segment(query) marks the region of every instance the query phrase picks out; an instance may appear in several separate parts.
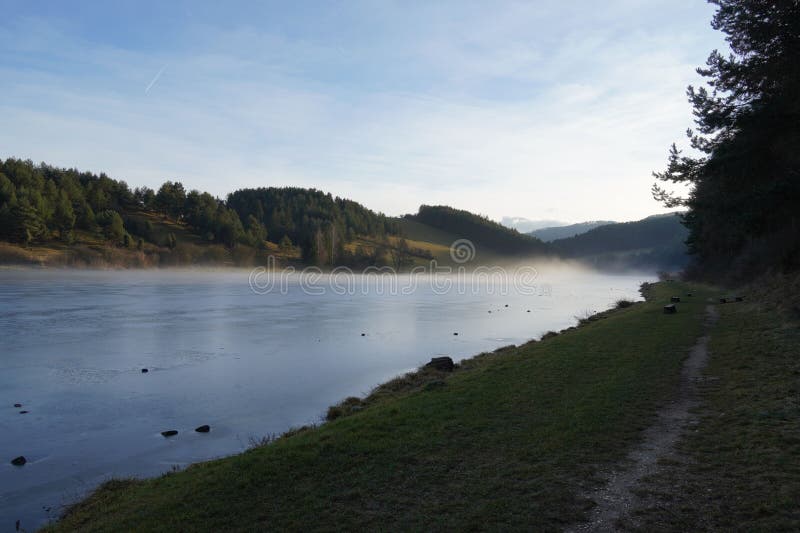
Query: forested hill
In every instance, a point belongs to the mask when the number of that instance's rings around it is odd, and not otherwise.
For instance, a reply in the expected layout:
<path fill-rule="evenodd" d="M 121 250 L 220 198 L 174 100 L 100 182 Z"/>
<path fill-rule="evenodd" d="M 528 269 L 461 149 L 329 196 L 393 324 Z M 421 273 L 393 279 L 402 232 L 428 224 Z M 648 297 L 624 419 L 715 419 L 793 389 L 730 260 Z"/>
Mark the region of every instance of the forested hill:
<path fill-rule="evenodd" d="M 259 263 L 269 254 L 321 265 L 346 264 L 379 264 L 391 261 L 389 252 L 396 243 L 388 238 L 399 231 L 397 221 L 376 213 L 355 202 L 335 197 L 313 189 L 279 188 L 239 190 L 223 201 L 208 193 L 186 189 L 181 182 L 166 181 L 157 191 L 146 187 L 131 189 L 127 183 L 106 176 L 10 158 L 0 162 L 0 240 L 28 247 L 46 246 L 60 250 L 73 259 L 81 251 L 84 263 L 95 264 L 95 260 L 125 266 L 132 262 L 142 266 L 207 263 Z M 367 238 L 375 246 L 346 246 L 361 238 Z"/>
<path fill-rule="evenodd" d="M 381 239 L 388 235 L 399 234 L 399 227 L 396 221 L 376 213 L 353 201 L 333 196 L 318 190 L 292 187 L 271 188 L 242 189 L 228 195 L 227 203 L 239 216 L 242 220 L 268 228 L 269 240 L 277 243 L 288 239 L 302 247 L 304 260 L 323 263 L 334 263 L 346 253 L 345 244 L 355 241 L 358 235 Z"/>
<path fill-rule="evenodd" d="M 422 205 L 416 215 L 406 215 L 406 218 L 469 240 L 478 248 L 484 247 L 500 254 L 520 256 L 521 255 L 539 255 L 552 253 L 551 248 L 538 239 L 502 225 L 487 218 L 464 210 L 460 210 L 445 206 L 434 206 Z"/>
<path fill-rule="evenodd" d="M 563 226 L 556 226 L 543 228 L 531 231 L 526 233 L 545 242 L 551 242 L 558 239 L 562 239 L 585 233 L 597 227 L 617 223 L 613 221 L 589 221 Z"/>
<path fill-rule="evenodd" d="M 590 263 L 602 268 L 642 268 L 679 269 L 685 266 L 688 261 L 686 242 L 688 229 L 682 224 L 680 214 L 674 214 L 652 216 L 635 222 L 617 223 L 600 226 L 580 235 L 553 241 L 551 245 L 560 255 L 570 258 L 588 258 Z"/>

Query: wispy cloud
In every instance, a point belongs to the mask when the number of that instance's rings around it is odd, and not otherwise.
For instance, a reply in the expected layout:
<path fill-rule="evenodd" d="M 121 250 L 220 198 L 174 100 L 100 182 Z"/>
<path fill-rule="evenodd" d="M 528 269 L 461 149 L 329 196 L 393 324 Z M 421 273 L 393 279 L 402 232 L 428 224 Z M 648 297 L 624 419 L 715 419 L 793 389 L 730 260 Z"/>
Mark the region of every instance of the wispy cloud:
<path fill-rule="evenodd" d="M 493 216 L 514 215 L 565 219 L 638 218 L 660 209 L 649 196 L 649 172 L 664 164 L 666 146 L 684 130 L 691 118 L 682 92 L 695 77 L 693 69 L 720 40 L 707 28 L 708 6 L 653 1 L 646 11 L 638 2 L 619 0 L 597 13 L 593 4 L 519 3 L 492 5 L 461 3 L 351 5 L 321 8 L 315 16 L 299 13 L 238 15 L 233 8 L 224 25 L 217 13 L 182 19 L 171 40 L 144 45 L 76 30 L 73 20 L 11 15 L 0 29 L 0 109 L 7 127 L 0 129 L 2 154 L 103 171 L 130 183 L 155 186 L 165 179 L 182 178 L 187 185 L 222 195 L 238 187 L 270 185 L 316 186 L 392 214 L 414 211 L 421 202 L 451 204 Z"/>
<path fill-rule="evenodd" d="M 166 64 L 159 69 L 159 70 L 145 89 L 145 94 L 148 94 L 151 89 L 160 78 L 164 72 L 166 68 Z"/>

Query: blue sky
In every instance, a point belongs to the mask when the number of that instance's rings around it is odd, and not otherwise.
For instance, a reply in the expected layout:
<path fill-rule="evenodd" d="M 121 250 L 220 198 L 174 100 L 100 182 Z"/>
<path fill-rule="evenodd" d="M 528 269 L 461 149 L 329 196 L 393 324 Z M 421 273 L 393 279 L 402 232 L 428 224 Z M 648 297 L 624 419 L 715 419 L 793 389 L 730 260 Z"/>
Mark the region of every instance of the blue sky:
<path fill-rule="evenodd" d="M 700 0 L 484 2 L 148 2 L 49 2 L 0 0 L 0 157 L 18 157 L 105 173 L 134 185 L 157 186 L 169 178 L 222 197 L 240 187 L 296 185 L 323 189 L 392 215 L 415 211 L 420 203 L 453 205 L 498 219 L 507 216 L 574 221 L 593 219 L 633 220 L 663 210 L 650 197 L 651 171 L 663 168 L 669 143 L 680 140 L 692 117 L 683 91 L 712 48 L 724 48 L 722 37 L 708 26 L 713 8 Z"/>

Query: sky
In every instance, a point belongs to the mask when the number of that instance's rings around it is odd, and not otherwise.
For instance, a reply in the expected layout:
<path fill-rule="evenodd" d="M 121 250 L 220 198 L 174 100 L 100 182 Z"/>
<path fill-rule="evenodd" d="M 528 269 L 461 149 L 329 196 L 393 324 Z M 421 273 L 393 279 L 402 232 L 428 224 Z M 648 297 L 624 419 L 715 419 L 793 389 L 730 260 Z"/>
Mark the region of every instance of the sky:
<path fill-rule="evenodd" d="M 664 169 L 669 144 L 683 142 L 692 118 L 685 94 L 686 85 L 701 81 L 695 70 L 714 48 L 726 49 L 721 35 L 709 28 L 713 7 L 700 0 L 595 0 L 510 2 L 428 1 L 256 2 L 176 1 L 60 2 L 0 0 L 0 158 L 15 157 L 107 174 L 132 186 L 157 187 L 166 180 L 181 180 L 187 188 L 207 191 L 222 198 L 239 187 L 310 186 L 355 200 L 391 216 L 415 212 L 420 204 L 444 204 L 500 219 L 505 216 L 573 222 L 599 219 L 632 220 L 665 211 L 650 195 L 651 171 Z"/>

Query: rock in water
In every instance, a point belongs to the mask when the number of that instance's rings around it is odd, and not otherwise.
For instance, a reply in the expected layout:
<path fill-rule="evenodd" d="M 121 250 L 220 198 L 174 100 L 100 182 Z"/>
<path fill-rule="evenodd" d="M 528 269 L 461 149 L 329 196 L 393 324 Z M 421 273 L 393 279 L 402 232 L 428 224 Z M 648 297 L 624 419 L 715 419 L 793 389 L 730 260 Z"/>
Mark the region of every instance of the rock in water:
<path fill-rule="evenodd" d="M 23 456 L 19 456 L 11 460 L 11 464 L 15 466 L 22 466 L 26 464 L 27 463 L 27 459 Z"/>
<path fill-rule="evenodd" d="M 14 406 L 16 408 L 21 408 L 22 406 L 23 405 L 19 403 L 15 403 Z"/>
<path fill-rule="evenodd" d="M 196 432 L 201 433 L 206 433 L 210 432 L 210 426 L 208 425 L 201 425 L 195 429 Z"/>
<path fill-rule="evenodd" d="M 178 431 L 176 430 L 166 430 L 168 431 L 163 431 L 162 430 L 161 435 L 166 438 L 174 436 L 178 434 Z"/>
<path fill-rule="evenodd" d="M 436 357 L 432 358 L 430 362 L 425 365 L 426 367 L 433 368 L 437 370 L 451 372 L 454 368 L 454 361 L 449 357 L 446 356 L 442 357 Z"/>
<path fill-rule="evenodd" d="M 141 373 L 147 373 L 150 371 L 146 368 L 142 368 L 141 371 Z"/>

